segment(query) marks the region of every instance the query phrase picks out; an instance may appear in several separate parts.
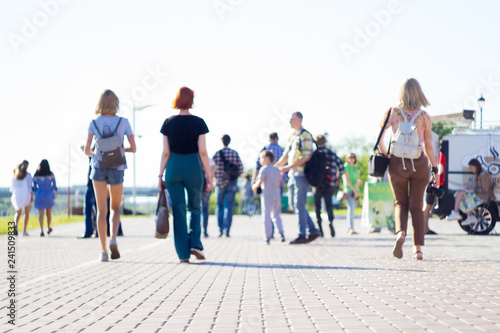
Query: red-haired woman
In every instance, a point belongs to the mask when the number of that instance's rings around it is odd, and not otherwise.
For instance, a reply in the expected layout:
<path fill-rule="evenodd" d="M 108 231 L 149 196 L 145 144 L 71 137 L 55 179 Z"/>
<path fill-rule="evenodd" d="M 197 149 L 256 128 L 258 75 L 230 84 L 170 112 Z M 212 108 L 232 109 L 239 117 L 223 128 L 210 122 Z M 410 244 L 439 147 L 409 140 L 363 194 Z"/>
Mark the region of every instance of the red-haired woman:
<path fill-rule="evenodd" d="M 203 186 L 203 170 L 206 174 L 206 191 L 212 191 L 212 176 L 206 145 L 205 135 L 208 131 L 208 127 L 203 119 L 188 112 L 193 107 L 194 92 L 186 87 L 181 87 L 173 103 L 172 108 L 179 110 L 178 114 L 166 119 L 160 131 L 163 135 L 163 152 L 161 158 L 159 174 L 159 189 L 163 191 L 166 185 L 172 202 L 174 237 L 175 248 L 181 263 L 188 263 L 191 253 L 198 259 L 204 259 L 203 248 L 201 241 L 201 201 Z M 189 228 L 187 220 L 187 209 L 190 213 Z M 187 192 L 188 203 L 186 208 L 185 192 Z M 165 170 L 165 182 L 161 179 Z"/>

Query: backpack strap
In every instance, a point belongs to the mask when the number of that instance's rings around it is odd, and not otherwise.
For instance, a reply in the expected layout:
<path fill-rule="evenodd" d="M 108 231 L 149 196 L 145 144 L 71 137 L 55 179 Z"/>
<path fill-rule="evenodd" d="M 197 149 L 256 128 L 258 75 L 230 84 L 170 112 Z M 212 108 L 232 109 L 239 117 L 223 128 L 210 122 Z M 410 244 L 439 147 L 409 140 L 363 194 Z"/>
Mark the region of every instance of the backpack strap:
<path fill-rule="evenodd" d="M 377 151 L 378 150 L 378 146 L 381 139 L 382 135 L 386 129 L 387 124 L 391 115 L 392 109 L 391 107 L 388 111 L 388 114 L 384 122 L 384 124 L 381 129 L 377 140 L 375 145 L 373 149 L 373 151 Z M 388 155 L 390 151 L 390 143 L 389 145 L 389 148 Z"/>
<path fill-rule="evenodd" d="M 407 118 L 405 113 L 401 107 L 399 106 L 395 107 L 399 110 L 402 115 L 402 116 L 404 120 L 404 122 L 407 122 Z"/>
<path fill-rule="evenodd" d="M 97 123 L 96 124 L 95 120 L 92 120 L 95 127 L 99 135 L 99 137 L 102 137 L 102 135 L 98 128 Z"/>
<path fill-rule="evenodd" d="M 302 128 L 299 133 L 299 142 L 298 147 L 301 152 L 302 152 L 301 149 L 301 143 L 302 141 L 301 136 L 303 132 L 307 132 L 310 135 L 313 142 L 316 146 L 317 149 L 318 147 L 316 141 L 315 141 L 313 136 L 310 132 L 303 128 Z"/>
<path fill-rule="evenodd" d="M 114 133 L 113 131 L 112 135 L 116 135 L 115 134 L 121 122 L 122 118 L 123 117 L 119 117 L 119 120 L 116 127 L 115 128 Z"/>

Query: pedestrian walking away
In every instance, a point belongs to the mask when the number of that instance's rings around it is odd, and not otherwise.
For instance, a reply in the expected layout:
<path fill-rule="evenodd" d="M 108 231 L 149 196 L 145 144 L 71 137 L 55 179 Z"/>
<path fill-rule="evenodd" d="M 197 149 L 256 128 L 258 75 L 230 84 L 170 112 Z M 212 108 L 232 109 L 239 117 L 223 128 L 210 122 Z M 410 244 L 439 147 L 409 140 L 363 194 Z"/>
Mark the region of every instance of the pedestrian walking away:
<path fill-rule="evenodd" d="M 332 198 L 333 194 L 338 190 L 339 181 L 344 172 L 344 166 L 340 158 L 336 154 L 335 152 L 330 149 L 326 148 L 326 137 L 322 134 L 315 136 L 315 141 L 317 145 L 317 150 L 326 155 L 325 177 L 323 183 L 315 187 L 314 197 L 315 201 L 316 216 L 319 229 L 323 238 L 324 234 L 322 224 L 321 212 L 322 204 L 322 198 L 324 201 L 329 223 L 330 234 L 332 238 L 335 237 L 335 229 L 333 224 L 334 218 L 334 214 Z"/>
<path fill-rule="evenodd" d="M 201 240 L 201 218 L 202 192 L 205 184 L 205 192 L 211 191 L 213 178 L 206 148 L 206 135 L 209 131 L 205 121 L 201 118 L 190 113 L 194 100 L 194 91 L 187 87 L 181 87 L 178 92 L 173 102 L 172 108 L 178 110 L 178 114 L 165 119 L 160 131 L 163 135 L 163 151 L 161 157 L 159 176 L 159 190 L 163 191 L 166 186 L 172 202 L 171 210 L 173 217 L 174 243 L 176 252 L 181 263 L 189 263 L 190 256 L 194 255 L 199 261 L 205 259 L 204 250 Z M 187 211 L 190 211 L 190 222 L 187 221 Z M 204 181 L 203 170 L 206 176 Z M 186 192 L 187 194 L 187 207 L 186 204 Z M 161 180 L 164 175 L 165 181 Z"/>
<path fill-rule="evenodd" d="M 238 152 L 228 147 L 230 143 L 231 139 L 229 135 L 225 134 L 221 139 L 224 146 L 222 149 L 216 152 L 213 158 L 216 164 L 215 171 L 216 185 L 217 189 L 216 193 L 217 197 L 217 213 L 219 230 L 220 232 L 219 237 L 221 237 L 225 234 L 229 238 L 232 224 L 233 208 L 237 191 L 238 191 L 237 180 L 243 170 L 243 166 L 240 158 Z"/>
<path fill-rule="evenodd" d="M 290 124 L 294 132 L 289 139 L 287 145 L 281 158 L 275 164 L 283 174 L 289 171 L 291 172 L 289 183 L 291 182 L 295 187 L 295 201 L 298 213 L 299 234 L 297 238 L 289 243 L 291 244 L 301 244 L 313 241 L 321 235 L 308 213 L 306 206 L 307 193 L 309 189 L 310 185 L 304 173 L 304 165 L 310 158 L 313 152 L 314 141 L 312 135 L 302 127 L 303 116 L 301 112 L 294 112 L 291 117 Z"/>
<path fill-rule="evenodd" d="M 273 219 L 281 236 L 281 241 L 285 242 L 284 232 L 281 217 L 281 188 L 282 176 L 279 169 L 272 165 L 274 161 L 274 156 L 273 152 L 269 150 L 266 150 L 262 152 L 261 151 L 260 162 L 262 166 L 259 171 L 256 181 L 251 188 L 255 191 L 262 186 L 261 204 L 265 233 L 265 240 L 266 244 L 270 244 L 273 231 L 272 227 L 273 223 L 272 219 Z"/>
<path fill-rule="evenodd" d="M 100 260 L 104 262 L 109 260 L 107 248 L 107 227 L 106 216 L 108 212 L 107 200 L 109 191 L 109 205 L 111 225 L 111 238 L 109 242 L 109 248 L 111 252 L 111 259 L 119 259 L 120 255 L 116 239 L 118 232 L 120 220 L 120 210 L 123 192 L 124 171 L 127 167 L 125 156 L 125 152 L 136 153 L 136 146 L 133 132 L 128 120 L 116 115 L 119 110 L 119 99 L 113 91 L 105 90 L 101 95 L 98 101 L 95 112 L 98 117 L 90 122 L 85 148 L 85 154 L 92 158 L 92 168 L 90 176 L 93 183 L 97 208 L 97 227 L 101 248 Z M 126 137 L 129 144 L 128 148 L 124 146 L 124 137 Z M 93 151 L 91 148 L 94 137 L 96 141 Z M 108 153 L 111 146 L 112 152 Z"/>
<path fill-rule="evenodd" d="M 14 175 L 11 183 L 10 192 L 12 193 L 11 200 L 13 206 L 15 210 L 14 223 L 15 221 L 14 234 L 18 235 L 18 225 L 21 215 L 24 209 L 24 223 L 23 236 L 28 236 L 27 228 L 29 220 L 31 202 L 34 200 L 32 186 L 33 179 L 30 173 L 27 172 L 29 162 L 25 160 L 14 169 L 13 173 Z"/>
<path fill-rule="evenodd" d="M 52 215 L 52 208 L 54 205 L 54 201 L 57 190 L 56 179 L 50 168 L 49 162 L 45 159 L 43 159 L 37 169 L 34 175 L 33 180 L 34 204 L 39 213 L 39 222 L 41 231 L 39 236 L 44 237 L 45 235 L 43 226 L 44 224 L 44 217 L 47 216 L 47 234 L 51 234 L 53 230 L 51 227 Z"/>
<path fill-rule="evenodd" d="M 393 250 L 393 255 L 397 258 L 403 258 L 403 248 L 407 230 L 408 216 L 409 210 L 412 216 L 413 238 L 413 260 L 423 260 L 423 254 L 420 247 L 424 245 L 425 232 L 424 227 L 423 201 L 424 192 L 429 181 L 429 173 L 428 162 L 431 166 L 433 186 L 437 186 L 436 179 L 437 168 L 432 143 L 431 131 L 432 123 L 429 114 L 421 108 L 430 105 L 424 94 L 418 81 L 413 78 L 405 80 L 400 89 L 399 96 L 400 105 L 390 108 L 385 114 L 380 126 L 382 127 L 385 119 L 389 116 L 389 120 L 385 129 L 392 127 L 392 133 L 390 147 L 389 179 L 395 200 L 396 240 Z M 379 152 L 387 156 L 388 152 L 384 143 L 384 130 L 378 147 Z"/>

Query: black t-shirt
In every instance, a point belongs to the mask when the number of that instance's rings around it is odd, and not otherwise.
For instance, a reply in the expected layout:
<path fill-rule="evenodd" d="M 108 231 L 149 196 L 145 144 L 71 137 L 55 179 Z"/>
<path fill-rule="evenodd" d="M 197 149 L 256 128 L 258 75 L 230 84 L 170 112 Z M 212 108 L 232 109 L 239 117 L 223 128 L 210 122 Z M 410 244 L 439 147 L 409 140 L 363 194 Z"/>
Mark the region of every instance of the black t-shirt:
<path fill-rule="evenodd" d="M 164 135 L 168 136 L 170 151 L 179 154 L 189 154 L 198 153 L 198 137 L 209 132 L 208 128 L 205 122 L 202 118 L 192 115 L 175 115 L 166 119 L 160 131 Z"/>

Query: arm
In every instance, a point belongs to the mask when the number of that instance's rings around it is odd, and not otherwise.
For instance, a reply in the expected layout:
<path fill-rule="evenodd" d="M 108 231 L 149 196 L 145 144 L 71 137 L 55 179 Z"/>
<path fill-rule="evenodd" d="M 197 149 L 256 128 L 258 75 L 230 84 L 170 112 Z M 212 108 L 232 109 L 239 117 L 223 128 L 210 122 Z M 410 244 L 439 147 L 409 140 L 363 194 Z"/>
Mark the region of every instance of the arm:
<path fill-rule="evenodd" d="M 262 178 L 258 178 L 256 182 L 254 183 L 253 183 L 252 187 L 253 191 L 255 191 L 262 185 L 263 181 L 263 179 Z"/>
<path fill-rule="evenodd" d="M 160 168 L 158 178 L 159 176 L 159 184 L 158 186 L 161 191 L 165 188 L 165 184 L 163 180 L 162 181 L 162 176 L 164 172 L 166 166 L 170 155 L 170 150 L 168 141 L 168 137 L 164 135 L 163 138 L 163 151 L 161 157 Z"/>
<path fill-rule="evenodd" d="M 91 144 L 92 144 L 93 134 L 88 134 L 87 140 L 86 143 L 84 150 L 85 155 L 89 156 L 87 157 L 92 157 Z"/>
<path fill-rule="evenodd" d="M 431 128 L 426 128 L 424 132 L 424 138 L 425 152 L 431 165 L 431 167 L 435 167 L 437 166 L 435 158 L 435 156 L 432 144 L 431 133 Z"/>
<path fill-rule="evenodd" d="M 134 153 L 136 152 L 136 148 L 135 139 L 133 134 L 129 135 L 128 134 L 127 138 L 130 145 L 130 147 L 125 148 L 125 152 L 129 152 Z"/>
<path fill-rule="evenodd" d="M 279 167 L 280 167 L 286 164 L 288 160 L 288 154 L 283 154 L 279 160 L 274 164 L 274 166 Z"/>
<path fill-rule="evenodd" d="M 343 176 L 345 179 L 347 185 L 349 189 L 351 189 L 354 194 L 354 198 L 357 199 L 359 195 L 351 181 L 350 178 L 349 172 L 345 172 Z"/>
<path fill-rule="evenodd" d="M 57 188 L 56 181 L 54 174 L 52 172 L 52 189 L 57 192 Z"/>
<path fill-rule="evenodd" d="M 385 139 L 385 134 L 386 130 L 390 127 L 390 125 L 392 122 L 395 110 L 396 109 L 391 109 L 391 114 L 388 122 L 387 123 L 386 127 L 383 129 L 381 138 L 378 145 L 378 149 L 380 153 L 386 156 L 387 156 L 387 150 L 385 144 L 384 137 Z M 380 127 L 383 127 L 385 120 L 389 111 L 388 111 L 384 113 L 384 118 L 380 124 Z"/>
<path fill-rule="evenodd" d="M 312 137 L 313 136 L 307 133 L 309 132 L 304 131 L 301 135 L 300 139 L 302 144 L 301 147 L 301 152 L 302 156 L 298 158 L 295 162 L 286 166 L 280 168 L 280 170 L 284 173 L 290 170 L 290 169 L 297 168 L 302 165 L 309 161 L 310 157 L 312 156 L 313 150 L 314 141 Z M 306 137 L 302 137 L 303 134 L 306 133 Z"/>
<path fill-rule="evenodd" d="M 207 149 L 206 148 L 206 138 L 205 134 L 199 135 L 198 142 L 199 155 L 202 165 L 203 169 L 207 175 L 206 180 L 206 191 L 210 191 L 212 190 L 213 178 L 213 174 L 212 169 L 210 166 Z"/>
<path fill-rule="evenodd" d="M 287 165 L 280 168 L 280 170 L 283 174 L 284 173 L 288 171 L 293 168 L 296 168 L 306 163 L 311 158 L 301 157 L 297 160 L 297 161 L 290 165 Z"/>
<path fill-rule="evenodd" d="M 252 179 L 251 183 L 254 184 L 258 174 L 259 170 L 255 169 L 253 170 Z"/>

